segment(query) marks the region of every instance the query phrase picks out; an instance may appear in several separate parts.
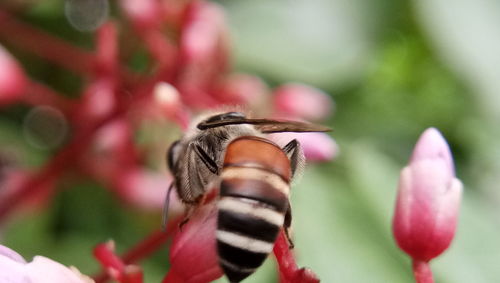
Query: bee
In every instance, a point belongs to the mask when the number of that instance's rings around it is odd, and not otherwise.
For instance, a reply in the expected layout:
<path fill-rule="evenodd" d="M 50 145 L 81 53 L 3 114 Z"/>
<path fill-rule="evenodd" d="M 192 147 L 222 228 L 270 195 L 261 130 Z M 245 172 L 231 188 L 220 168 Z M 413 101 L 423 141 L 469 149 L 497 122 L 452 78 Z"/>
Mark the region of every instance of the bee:
<path fill-rule="evenodd" d="M 264 261 L 271 252 L 279 232 L 282 227 L 292 247 L 289 232 L 291 221 L 291 208 L 289 199 L 291 179 L 303 168 L 305 158 L 299 143 L 295 138 L 282 148 L 264 136 L 269 133 L 290 132 L 322 132 L 331 130 L 326 127 L 301 122 L 248 118 L 243 112 L 226 112 L 212 115 L 195 122 L 188 133 L 170 146 L 167 155 L 167 163 L 174 177 L 173 184 L 181 201 L 187 205 L 188 213 L 203 202 L 208 185 L 217 182 L 219 189 L 219 195 L 217 203 L 218 214 L 216 236 L 217 249 L 220 267 L 231 282 L 239 282 L 254 272 Z M 168 198 L 170 193 L 167 193 L 164 215 L 168 209 Z"/>

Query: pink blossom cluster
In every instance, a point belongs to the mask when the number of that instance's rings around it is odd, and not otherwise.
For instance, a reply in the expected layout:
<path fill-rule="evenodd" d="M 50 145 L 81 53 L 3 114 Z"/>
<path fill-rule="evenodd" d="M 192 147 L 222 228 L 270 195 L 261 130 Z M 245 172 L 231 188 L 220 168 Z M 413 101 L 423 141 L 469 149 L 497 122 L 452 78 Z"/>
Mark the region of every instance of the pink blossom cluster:
<path fill-rule="evenodd" d="M 201 0 L 121 0 L 117 2 L 123 17 L 106 20 L 94 32 L 94 48 L 90 50 L 81 48 L 22 21 L 16 14 L 21 14 L 24 8 L 11 3 L 0 7 L 0 39 L 7 44 L 0 46 L 0 107 L 4 109 L 21 104 L 31 107 L 25 121 L 34 121 L 25 128 L 42 127 L 47 134 L 40 142 L 33 138 L 32 145 L 53 149 L 56 153 L 39 168 L 25 168 L 15 162 L 1 167 L 2 173 L 0 196 L 0 221 L 4 221 L 10 214 L 23 210 L 43 207 L 55 193 L 60 179 L 82 176 L 97 180 L 126 202 L 140 208 L 159 212 L 171 178 L 162 167 L 168 142 L 180 135 L 169 128 L 185 130 L 190 119 L 199 112 L 211 109 L 234 107 L 251 112 L 254 117 L 270 117 L 319 122 L 327 118 L 333 110 L 333 103 L 329 95 L 312 87 L 296 83 L 288 84 L 272 89 L 260 78 L 250 74 L 233 72 L 231 65 L 229 36 L 223 9 L 215 3 Z M 128 282 L 130 276 L 140 283 L 139 268 L 131 263 L 146 256 L 166 241 L 176 229 L 172 223 L 166 232 L 156 231 L 121 258 L 113 254 L 113 249 L 109 244 L 97 246 L 95 254 L 106 272 L 96 277 L 96 281 L 103 281 L 110 276 L 121 282 Z M 25 68 L 5 46 L 21 49 L 82 77 L 84 82 L 78 98 L 71 99 L 57 91 L 48 84 L 28 76 Z M 327 134 L 310 134 L 298 137 L 304 147 L 306 156 L 310 161 L 330 161 L 337 154 L 337 145 Z M 165 134 L 145 147 L 137 143 L 134 137 L 146 127 L 161 127 Z M 144 71 L 133 71 L 125 63 L 138 48 L 145 49 L 150 58 Z M 288 263 L 281 273 L 294 278 L 296 272 L 305 273 L 295 265 L 292 253 L 280 252 Z M 151 155 L 157 158 L 153 163 L 162 170 L 145 169 Z M 175 240 L 170 257 L 175 257 L 175 251 L 182 250 Z M 173 212 L 178 211 L 179 203 L 174 201 Z M 175 238 L 187 237 L 189 229 Z M 311 272 L 299 276 L 315 278 Z M 72 25 L 83 19 L 69 19 Z M 280 137 L 290 140 L 292 136 Z M 26 138 L 31 139 L 29 130 Z"/>

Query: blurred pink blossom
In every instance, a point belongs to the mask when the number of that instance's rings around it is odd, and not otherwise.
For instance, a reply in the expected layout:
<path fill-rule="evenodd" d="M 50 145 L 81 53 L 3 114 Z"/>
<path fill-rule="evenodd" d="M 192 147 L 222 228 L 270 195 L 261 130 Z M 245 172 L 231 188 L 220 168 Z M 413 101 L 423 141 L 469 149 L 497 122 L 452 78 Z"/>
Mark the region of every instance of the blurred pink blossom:
<path fill-rule="evenodd" d="M 162 11 L 163 13 L 162 7 L 160 1 L 154 0 L 124 0 L 119 2 L 123 10 L 127 15 L 128 18 L 132 20 L 132 22 L 137 29 L 146 29 L 146 30 L 158 28 L 162 24 L 163 18 Z"/>
<path fill-rule="evenodd" d="M 393 222 L 393 230 L 394 236 L 400 248 L 413 258 L 414 264 L 414 270 L 416 278 L 421 278 L 421 282 L 433 282 L 431 273 L 427 263 L 448 248 L 455 234 L 463 184 L 455 176 L 451 152 L 445 140 L 437 129 L 429 128 L 422 135 L 416 145 L 408 166 L 401 171 L 396 207 Z"/>
<path fill-rule="evenodd" d="M 225 22 L 225 16 L 221 7 L 215 3 L 200 1 L 193 1 L 186 17 L 187 17 L 186 24 L 184 28 L 180 44 L 181 44 L 181 50 L 185 60 L 188 64 L 201 61 L 211 61 L 214 55 L 218 53 L 223 44 L 228 44 L 223 40 L 226 35 Z"/>
<path fill-rule="evenodd" d="M 334 106 L 333 101 L 329 95 L 313 87 L 307 85 L 294 83 L 290 83 L 279 87 L 274 92 L 274 104 L 276 115 L 292 118 L 297 118 L 316 121 L 327 118 L 333 111 Z"/>
<path fill-rule="evenodd" d="M 4 246 L 0 245 L 0 282 L 25 283 L 86 283 L 95 282 L 90 278 L 82 274 L 74 267 L 69 268 L 57 262 L 42 256 L 35 256 L 31 262 L 27 262 L 18 254 L 14 251 Z"/>
<path fill-rule="evenodd" d="M 114 186 L 119 190 L 119 195 L 129 203 L 141 209 L 154 212 L 159 211 L 163 208 L 165 196 L 169 186 L 172 181 L 172 176 L 147 170 L 138 167 L 127 170 L 123 169 L 121 174 L 116 178 Z M 175 192 L 170 195 L 169 213 L 174 214 L 181 214 L 183 207 Z"/>
<path fill-rule="evenodd" d="M 9 52 L 0 45 L 0 105 L 8 104 L 20 99 L 23 95 L 27 85 L 27 79 L 22 68 L 17 62 L 9 53 Z"/>
<path fill-rule="evenodd" d="M 222 103 L 229 105 L 246 105 L 257 106 L 265 100 L 268 89 L 266 84 L 259 77 L 252 75 L 240 73 L 235 73 L 224 77 L 219 81 L 212 92 L 212 95 Z"/>
<path fill-rule="evenodd" d="M 116 104 L 116 99 L 114 94 L 115 88 L 114 83 L 107 78 L 101 78 L 89 84 L 82 94 L 82 100 L 78 110 L 77 115 L 75 120 L 83 125 L 88 125 L 90 121 L 88 120 L 94 121 L 98 120 L 105 116 L 110 114 L 113 110 Z"/>
<path fill-rule="evenodd" d="M 339 149 L 337 144 L 333 138 L 328 135 L 324 133 L 280 133 L 269 135 L 269 138 L 274 141 L 279 145 L 283 147 L 289 142 L 294 139 L 298 140 L 301 146 L 307 161 L 314 162 L 322 162 L 329 161 L 335 158 L 339 153 Z"/>

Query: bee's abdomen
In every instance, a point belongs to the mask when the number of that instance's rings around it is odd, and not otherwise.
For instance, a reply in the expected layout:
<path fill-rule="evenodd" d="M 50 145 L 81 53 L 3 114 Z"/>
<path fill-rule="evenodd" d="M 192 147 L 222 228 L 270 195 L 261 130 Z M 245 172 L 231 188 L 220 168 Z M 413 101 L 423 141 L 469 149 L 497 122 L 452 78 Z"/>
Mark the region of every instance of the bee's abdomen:
<path fill-rule="evenodd" d="M 231 282 L 239 282 L 255 271 L 264 261 L 272 250 L 278 234 L 284 222 L 284 212 L 276 209 L 276 207 L 257 200 L 239 196 L 226 195 L 221 197 L 218 204 L 218 222 L 216 239 L 220 265 Z"/>
<path fill-rule="evenodd" d="M 255 157 L 238 154 L 236 158 L 230 158 L 237 148 L 251 143 L 268 151 L 272 147 L 271 153 L 275 155 L 278 165 L 282 158 L 287 159 L 286 155 L 275 145 L 267 141 L 252 137 L 238 140 L 228 146 L 224 167 L 221 175 L 220 198 L 218 205 L 217 248 L 220 265 L 224 272 L 231 282 L 239 282 L 255 271 L 264 261 L 272 250 L 278 234 L 284 223 L 285 213 L 288 208 L 289 180 L 277 172 L 289 172 L 289 167 L 276 170 L 259 161 L 258 151 L 251 152 Z M 269 153 L 264 157 L 269 159 Z M 240 162 L 243 158 L 246 162 Z M 281 163 L 287 165 L 287 161 Z"/>

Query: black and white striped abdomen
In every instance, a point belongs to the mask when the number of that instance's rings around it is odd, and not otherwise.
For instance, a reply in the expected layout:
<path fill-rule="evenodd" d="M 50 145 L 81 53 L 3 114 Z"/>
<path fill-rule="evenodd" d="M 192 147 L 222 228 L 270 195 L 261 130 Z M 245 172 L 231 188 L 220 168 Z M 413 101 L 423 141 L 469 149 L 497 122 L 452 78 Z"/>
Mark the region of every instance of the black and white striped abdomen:
<path fill-rule="evenodd" d="M 221 267 L 231 282 L 239 282 L 255 271 L 264 261 L 272 250 L 279 232 L 284 223 L 285 213 L 288 207 L 288 197 L 289 185 L 278 175 L 263 169 L 248 167 L 229 166 L 224 168 L 221 176 L 220 199 L 218 203 L 217 249 Z"/>

